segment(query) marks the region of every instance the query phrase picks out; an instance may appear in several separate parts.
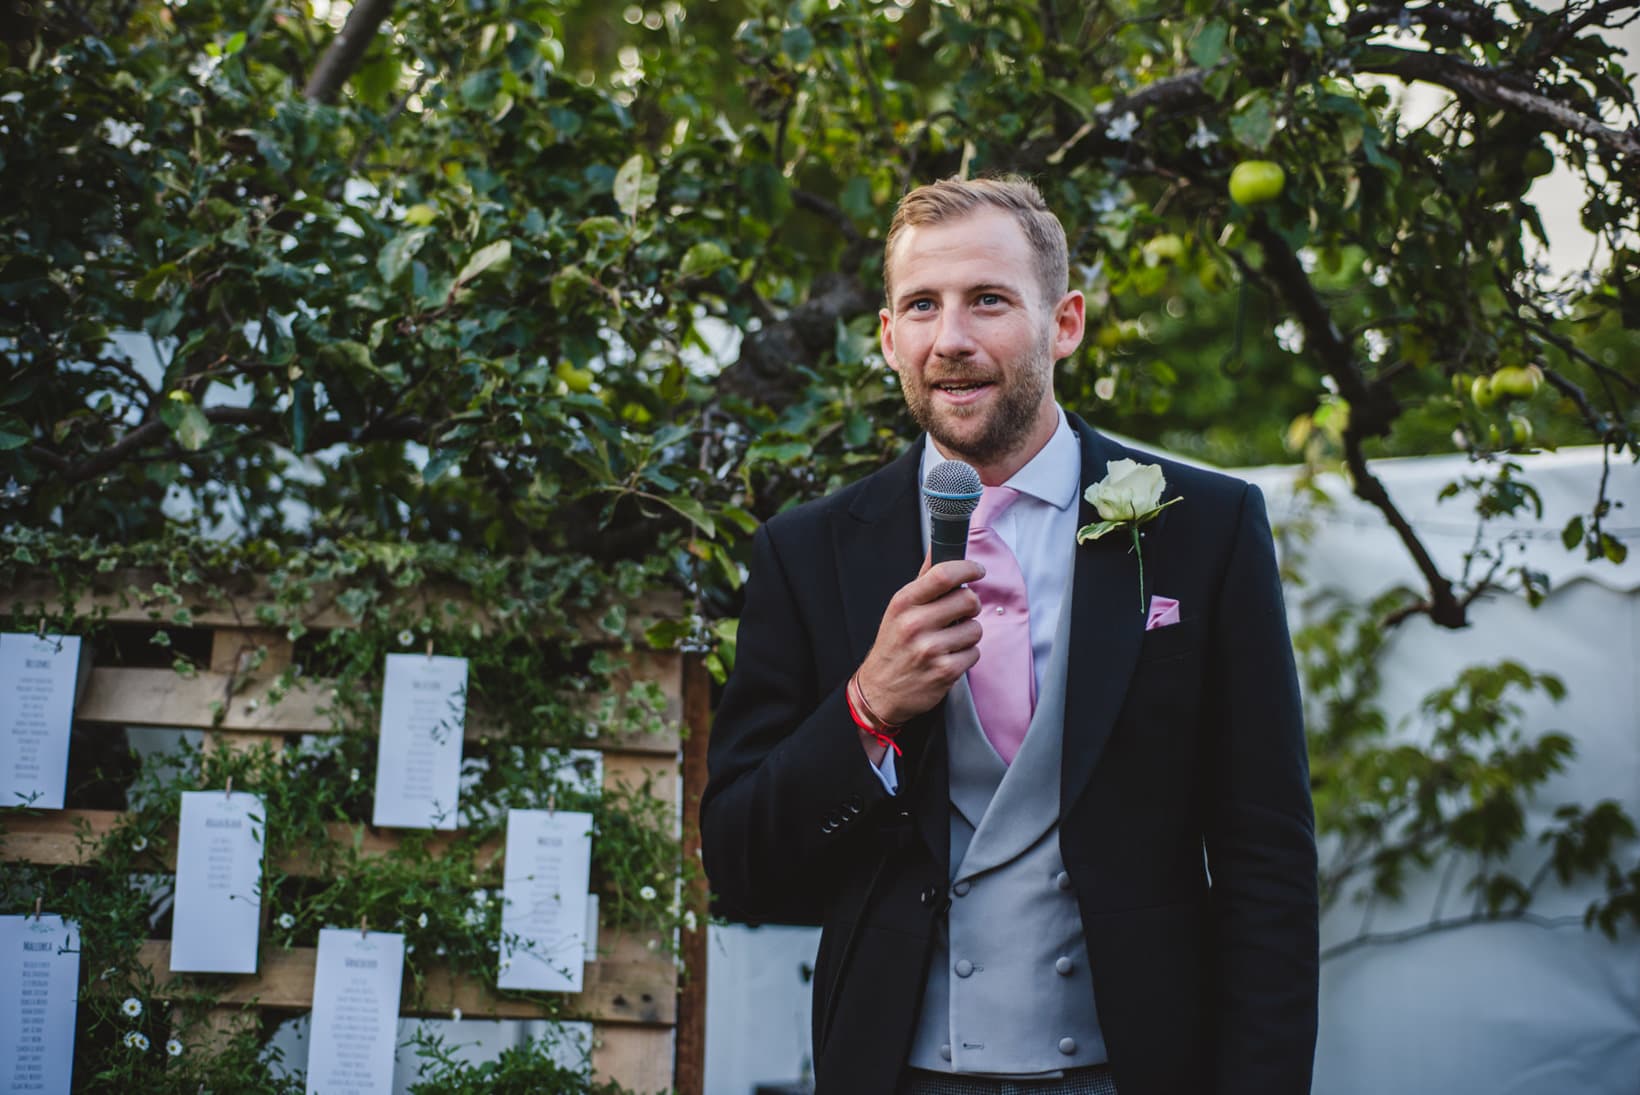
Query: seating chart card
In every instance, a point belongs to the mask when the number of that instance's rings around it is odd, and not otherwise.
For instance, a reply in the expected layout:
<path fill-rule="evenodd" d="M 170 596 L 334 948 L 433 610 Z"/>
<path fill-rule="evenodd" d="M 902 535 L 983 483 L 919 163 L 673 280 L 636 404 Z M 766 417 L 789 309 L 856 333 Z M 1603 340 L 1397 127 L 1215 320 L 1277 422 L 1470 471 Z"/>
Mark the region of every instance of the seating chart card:
<path fill-rule="evenodd" d="M 513 809 L 508 815 L 504 871 L 504 903 L 502 915 L 501 966 L 497 983 L 502 988 L 577 992 L 582 991 L 585 960 L 588 888 L 590 877 L 592 816 L 584 812 Z"/>
<path fill-rule="evenodd" d="M 53 914 L 39 916 L 0 916 L 0 1093 L 38 1095 L 66 1095 L 70 1093 L 79 970 L 79 934 L 77 925 Z"/>
<path fill-rule="evenodd" d="M 468 663 L 466 658 L 389 653 L 386 662 L 374 804 L 373 824 L 386 827 L 456 829 L 465 711 Z"/>
<path fill-rule="evenodd" d="M 401 934 L 326 927 L 320 931 L 313 995 L 310 1047 L 306 1083 L 308 1095 L 392 1095 L 394 1060 L 403 972 L 404 938 Z"/>
<path fill-rule="evenodd" d="M 260 920 L 260 891 L 263 863 L 263 804 L 258 796 L 240 791 L 214 791 L 182 792 L 177 851 L 177 867 L 170 968 L 174 972 L 256 973 Z"/>
<path fill-rule="evenodd" d="M 7 633 L 0 636 L 0 806 L 29 806 L 48 809 L 63 809 L 71 726 L 80 650 L 80 637 Z"/>

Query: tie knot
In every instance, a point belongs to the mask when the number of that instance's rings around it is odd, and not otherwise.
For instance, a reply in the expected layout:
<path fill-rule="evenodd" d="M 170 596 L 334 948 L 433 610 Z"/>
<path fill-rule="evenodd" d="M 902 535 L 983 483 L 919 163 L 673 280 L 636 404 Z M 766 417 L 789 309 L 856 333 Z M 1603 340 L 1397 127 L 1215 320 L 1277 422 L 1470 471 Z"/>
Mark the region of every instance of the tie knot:
<path fill-rule="evenodd" d="M 989 528 L 997 518 L 1001 516 L 1018 497 L 1020 491 L 1004 486 L 984 486 L 982 490 L 982 496 L 970 522 L 973 528 Z"/>

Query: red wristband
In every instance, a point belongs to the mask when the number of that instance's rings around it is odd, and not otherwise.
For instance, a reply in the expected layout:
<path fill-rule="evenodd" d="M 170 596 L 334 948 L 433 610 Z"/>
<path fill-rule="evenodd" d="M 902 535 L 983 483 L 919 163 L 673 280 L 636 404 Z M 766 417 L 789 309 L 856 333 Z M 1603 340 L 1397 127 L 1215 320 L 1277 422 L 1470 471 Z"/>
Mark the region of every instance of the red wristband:
<path fill-rule="evenodd" d="M 889 724 L 875 716 L 858 683 L 857 674 L 851 678 L 845 688 L 845 700 L 850 716 L 860 731 L 868 735 L 880 744 L 892 750 L 897 756 L 904 753 L 894 740 L 894 736 L 901 729 L 898 725 Z M 863 716 L 855 703 L 855 694 L 858 689 L 860 703 L 866 710 L 867 716 Z"/>

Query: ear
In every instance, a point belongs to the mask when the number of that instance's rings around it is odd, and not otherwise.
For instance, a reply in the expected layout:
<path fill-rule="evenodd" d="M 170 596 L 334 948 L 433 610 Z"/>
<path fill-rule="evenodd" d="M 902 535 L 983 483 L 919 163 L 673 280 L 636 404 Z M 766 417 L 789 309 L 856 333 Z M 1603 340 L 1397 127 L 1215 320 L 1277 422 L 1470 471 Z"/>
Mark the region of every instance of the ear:
<path fill-rule="evenodd" d="M 887 308 L 879 309 L 880 333 L 880 347 L 885 361 L 890 369 L 898 373 L 899 367 L 894 352 L 894 339 L 892 321 L 890 313 Z"/>
<path fill-rule="evenodd" d="M 1053 358 L 1056 362 L 1070 356 L 1080 346 L 1085 330 L 1085 302 L 1082 292 L 1073 289 L 1063 296 L 1055 307 L 1052 320 L 1053 340 Z"/>

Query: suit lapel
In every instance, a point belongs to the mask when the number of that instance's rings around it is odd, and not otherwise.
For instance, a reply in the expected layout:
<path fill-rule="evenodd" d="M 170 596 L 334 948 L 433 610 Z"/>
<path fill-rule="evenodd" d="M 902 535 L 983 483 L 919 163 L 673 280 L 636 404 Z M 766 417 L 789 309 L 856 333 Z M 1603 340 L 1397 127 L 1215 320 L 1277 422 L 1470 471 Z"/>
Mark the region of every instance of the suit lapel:
<path fill-rule="evenodd" d="M 1139 570 L 1129 539 L 1114 533 L 1100 540 L 1077 547 L 1072 588 L 1072 626 L 1068 656 L 1060 808 L 1062 817 L 1089 784 L 1120 710 L 1142 641 L 1145 616 L 1138 606 Z M 1120 449 L 1071 415 L 1082 448 L 1082 489 L 1103 478 L 1109 460 L 1123 455 Z M 1079 498 L 1079 526 L 1097 519 L 1092 506 Z M 1162 518 L 1146 528 L 1152 538 Z"/>
<path fill-rule="evenodd" d="M 851 666 L 858 666 L 868 654 L 889 601 L 898 590 L 916 577 L 924 557 L 919 476 L 924 440 L 910 446 L 902 456 L 869 479 L 850 507 L 833 518 L 834 555 L 838 565 L 837 586 L 842 590 Z M 903 793 L 908 795 L 916 827 L 942 864 L 949 848 L 946 735 L 943 704 L 910 724 L 898 739 L 905 753 L 896 760 Z"/>

